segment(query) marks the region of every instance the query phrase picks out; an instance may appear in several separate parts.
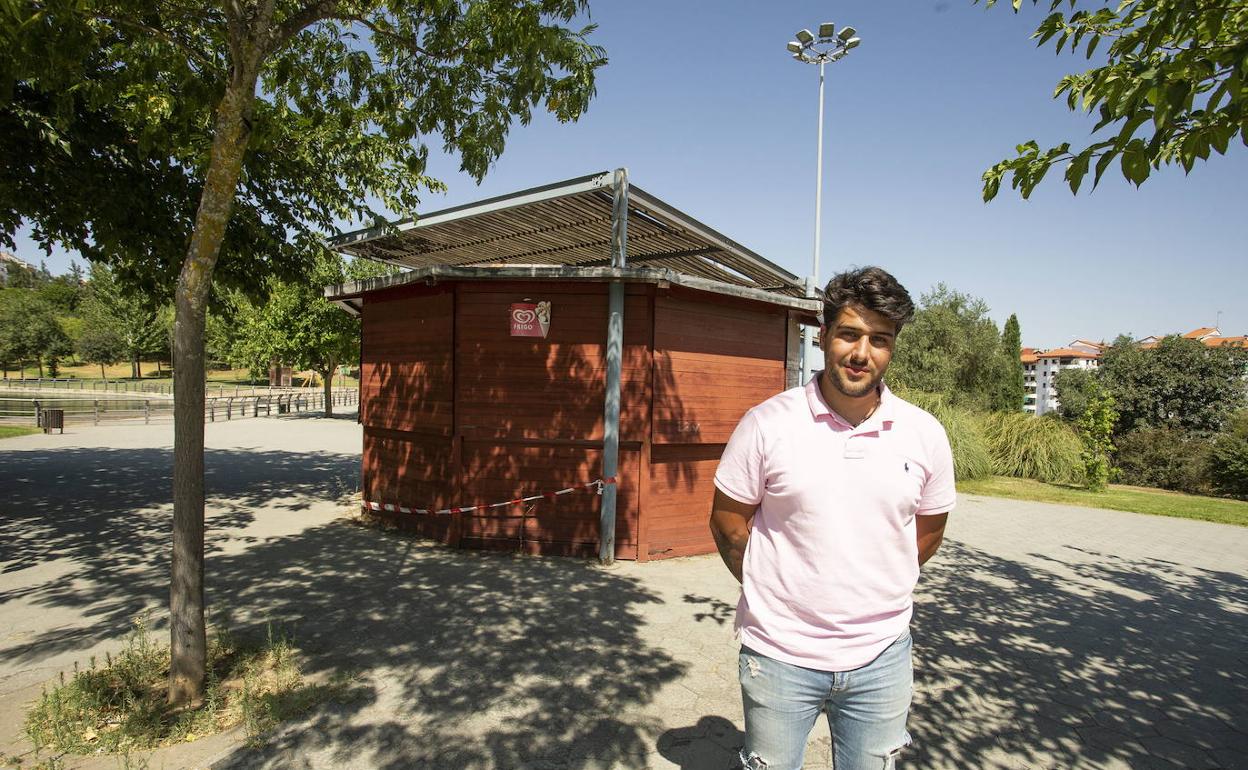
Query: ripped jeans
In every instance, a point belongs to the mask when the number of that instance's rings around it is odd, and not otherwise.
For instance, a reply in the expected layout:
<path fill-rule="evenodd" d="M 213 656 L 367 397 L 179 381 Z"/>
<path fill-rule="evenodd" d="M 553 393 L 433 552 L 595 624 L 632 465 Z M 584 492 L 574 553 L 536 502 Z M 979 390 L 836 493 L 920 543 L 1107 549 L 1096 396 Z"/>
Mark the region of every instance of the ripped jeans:
<path fill-rule="evenodd" d="M 746 742 L 740 757 L 746 770 L 798 770 L 802 765 L 808 737 L 821 710 L 827 713 L 832 738 L 834 770 L 890 770 L 895 767 L 899 751 L 911 741 L 905 727 L 912 694 L 911 636 L 908 630 L 871 662 L 858 669 L 841 672 L 827 672 L 804 668 L 764 657 L 743 646 L 738 661 L 744 708 Z"/>

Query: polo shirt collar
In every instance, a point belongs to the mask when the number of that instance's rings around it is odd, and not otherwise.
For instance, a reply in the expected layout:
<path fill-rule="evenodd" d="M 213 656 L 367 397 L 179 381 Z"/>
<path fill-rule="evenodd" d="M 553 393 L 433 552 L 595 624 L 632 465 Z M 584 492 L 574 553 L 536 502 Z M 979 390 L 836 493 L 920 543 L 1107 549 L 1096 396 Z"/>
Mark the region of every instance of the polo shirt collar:
<path fill-rule="evenodd" d="M 866 433 L 888 428 L 886 424 L 894 421 L 896 397 L 882 380 L 879 386 L 880 404 L 869 418 L 859 425 L 855 427 L 829 407 L 823 396 L 818 384 L 823 372 L 818 370 L 805 386 L 805 395 L 813 417 L 817 422 L 821 417 L 828 419 L 857 433 Z"/>

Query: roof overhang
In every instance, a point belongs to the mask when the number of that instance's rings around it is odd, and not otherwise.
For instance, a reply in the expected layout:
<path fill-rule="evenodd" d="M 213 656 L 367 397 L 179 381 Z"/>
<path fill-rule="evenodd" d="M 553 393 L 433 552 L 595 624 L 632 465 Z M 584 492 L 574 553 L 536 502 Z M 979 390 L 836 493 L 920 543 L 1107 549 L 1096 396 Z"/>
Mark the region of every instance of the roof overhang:
<path fill-rule="evenodd" d="M 609 171 L 421 215 L 417 218 L 348 233 L 329 240 L 330 247 L 347 255 L 380 261 L 410 269 L 527 265 L 594 269 L 611 267 L 614 175 Z M 649 268 L 723 284 L 797 298 L 808 295 L 802 279 L 635 186 L 627 186 L 627 250 L 625 265 L 630 268 Z"/>
<path fill-rule="evenodd" d="M 433 285 L 445 281 L 518 281 L 535 280 L 539 281 L 572 280 L 602 282 L 648 283 L 661 287 L 678 286 L 719 295 L 767 303 L 795 311 L 802 323 L 817 324 L 822 302 L 817 299 L 791 296 L 777 292 L 731 284 L 686 274 L 668 268 L 638 267 L 618 268 L 602 267 L 540 266 L 461 267 L 436 265 L 350 283 L 325 287 L 325 297 L 353 315 L 360 315 L 363 294 L 413 284 Z"/>

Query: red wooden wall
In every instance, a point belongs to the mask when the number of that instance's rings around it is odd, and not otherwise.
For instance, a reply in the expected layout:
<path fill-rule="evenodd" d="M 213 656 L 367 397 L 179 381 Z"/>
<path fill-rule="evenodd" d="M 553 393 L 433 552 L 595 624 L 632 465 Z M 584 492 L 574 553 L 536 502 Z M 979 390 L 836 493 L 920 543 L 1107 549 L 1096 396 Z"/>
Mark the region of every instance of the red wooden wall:
<path fill-rule="evenodd" d="M 438 508 L 453 504 L 453 403 L 454 399 L 453 344 L 453 294 L 445 288 L 405 287 L 367 296 L 362 321 L 362 350 L 360 390 L 360 417 L 363 427 L 362 494 L 367 501 L 425 508 Z M 419 516 L 407 523 L 423 535 L 448 542 L 452 534 L 450 517 Z"/>
<path fill-rule="evenodd" d="M 364 297 L 361 396 L 364 449 L 362 489 L 366 500 L 415 507 L 471 506 L 551 491 L 600 477 L 608 290 L 603 283 L 507 283 L 482 281 L 399 288 Z M 706 294 L 632 285 L 626 288 L 616 555 L 626 559 L 662 558 L 714 550 L 707 526 L 713 473 L 725 441 L 747 408 L 784 389 L 786 327 L 783 309 Z M 586 555 L 597 554 L 600 497 L 579 491 L 550 501 L 449 516 L 404 516 L 402 523 L 429 537 L 469 547 Z M 552 302 L 551 325 L 547 339 L 509 336 L 509 305 L 526 300 Z"/>
<path fill-rule="evenodd" d="M 786 314 L 783 310 L 758 303 L 740 303 L 712 295 L 673 292 L 656 298 L 654 314 L 654 412 L 646 504 L 643 514 L 644 559 L 707 553 L 715 549 L 707 524 L 714 490 L 713 476 L 724 446 L 740 418 L 750 407 L 785 389 Z"/>

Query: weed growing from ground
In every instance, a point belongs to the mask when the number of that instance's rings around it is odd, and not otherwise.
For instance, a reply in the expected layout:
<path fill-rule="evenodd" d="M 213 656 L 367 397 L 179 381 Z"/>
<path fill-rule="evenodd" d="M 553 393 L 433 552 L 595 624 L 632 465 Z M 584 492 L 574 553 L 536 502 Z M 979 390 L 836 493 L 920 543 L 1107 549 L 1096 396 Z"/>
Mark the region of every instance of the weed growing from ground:
<path fill-rule="evenodd" d="M 300 653 L 292 638 L 280 628 L 268 627 L 265 638 L 251 644 L 239 641 L 226 629 L 217 630 L 209 645 L 204 704 L 194 709 L 174 709 L 167 704 L 167 681 L 170 658 L 168 647 L 153 641 L 146 617 L 138 617 L 119 655 L 106 655 L 102 662 L 92 658 L 86 668 L 77 666 L 68 678 L 63 672 L 54 686 L 45 690 L 39 702 L 28 712 L 25 729 L 37 752 L 47 749 L 70 754 L 122 753 L 130 767 L 130 752 L 145 751 L 201 737 L 242 725 L 250 743 L 285 720 L 299 715 L 324 702 L 339 698 L 346 690 L 347 680 L 338 677 L 327 684 L 307 684 L 298 668 Z"/>

